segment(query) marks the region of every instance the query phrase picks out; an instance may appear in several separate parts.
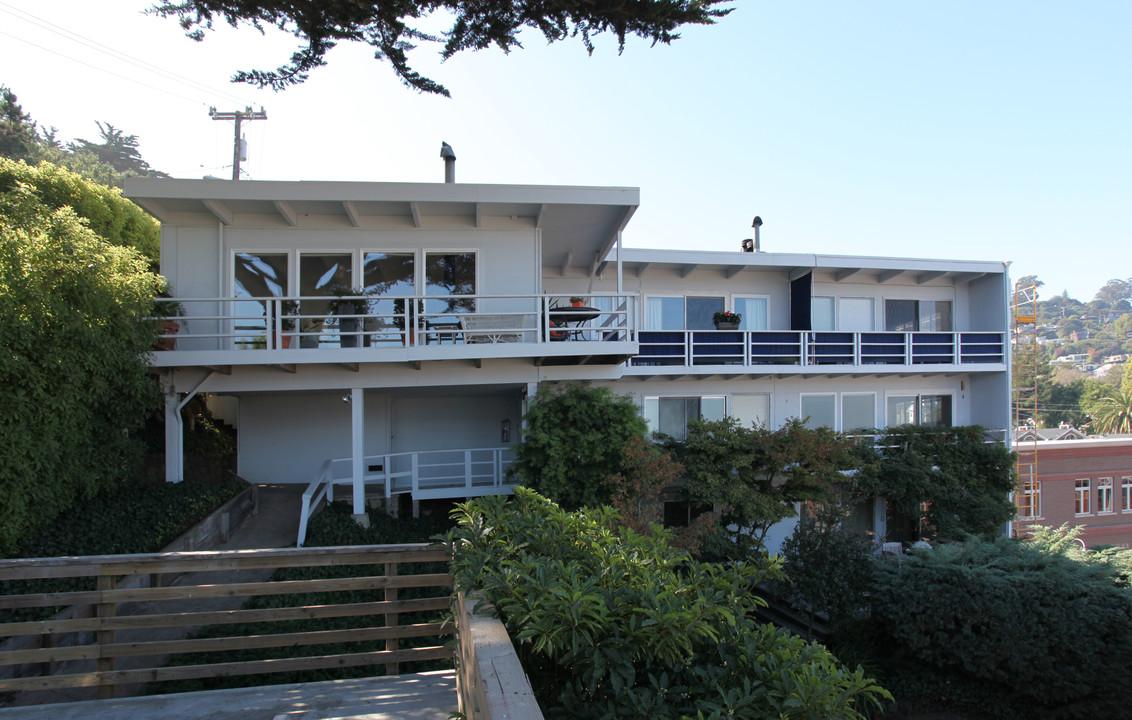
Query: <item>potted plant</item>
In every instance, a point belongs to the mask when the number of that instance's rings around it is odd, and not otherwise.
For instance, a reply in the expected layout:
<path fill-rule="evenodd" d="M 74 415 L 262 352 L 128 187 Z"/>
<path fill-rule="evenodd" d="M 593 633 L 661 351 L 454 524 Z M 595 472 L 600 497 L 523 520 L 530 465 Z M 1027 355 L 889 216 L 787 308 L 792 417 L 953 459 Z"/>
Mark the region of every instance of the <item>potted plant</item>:
<path fill-rule="evenodd" d="M 741 320 L 742 315 L 729 311 L 715 312 L 712 319 L 717 330 L 738 330 Z"/>
<path fill-rule="evenodd" d="M 584 297 L 575 296 L 570 298 L 570 302 L 572 306 L 576 307 L 580 307 L 584 306 Z"/>
<path fill-rule="evenodd" d="M 359 332 L 362 318 L 356 317 L 368 312 L 368 301 L 363 297 L 357 297 L 368 295 L 364 289 L 347 287 L 339 285 L 331 288 L 331 298 L 328 302 L 328 309 L 330 314 L 338 316 L 337 320 L 341 347 L 357 347 L 359 343 Z"/>
<path fill-rule="evenodd" d="M 184 308 L 181 303 L 171 300 L 172 297 L 167 287 L 159 295 L 154 307 L 154 317 L 160 324 L 155 341 L 153 346 L 155 350 L 174 350 L 176 343 L 176 336 L 181 325 L 177 319 L 184 315 Z"/>
<path fill-rule="evenodd" d="M 276 340 L 275 347 L 286 349 L 290 347 L 292 340 L 299 312 L 299 304 L 297 300 L 285 300 L 278 303 L 279 323 L 282 330 L 282 334 L 276 336 Z"/>

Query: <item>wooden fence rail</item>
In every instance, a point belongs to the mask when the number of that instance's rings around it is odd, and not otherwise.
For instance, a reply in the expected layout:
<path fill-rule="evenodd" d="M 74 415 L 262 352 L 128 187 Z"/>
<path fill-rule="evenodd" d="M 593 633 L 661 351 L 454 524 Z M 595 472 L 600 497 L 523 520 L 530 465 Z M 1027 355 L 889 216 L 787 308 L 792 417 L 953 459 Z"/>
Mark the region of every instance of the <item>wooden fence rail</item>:
<path fill-rule="evenodd" d="M 443 618 L 450 605 L 452 578 L 444 572 L 421 572 L 420 563 L 447 563 L 447 554 L 439 544 L 361 546 L 0 560 L 0 583 L 5 583 L 0 602 L 0 671 L 11 670 L 0 681 L 0 692 L 98 687 L 98 697 L 113 697 L 119 684 L 379 665 L 384 665 L 387 674 L 396 674 L 402 662 L 452 659 L 452 651 L 443 647 L 440 638 L 452 632 Z M 198 626 L 318 620 L 350 617 L 350 628 L 297 630 L 219 637 L 185 638 L 187 630 Z M 165 656 L 207 652 L 231 653 L 243 650 L 310 646 L 324 649 L 295 657 L 163 666 Z M 18 592 L 23 580 L 93 577 L 95 589 L 63 592 Z M 66 617 L 19 621 L 5 611 L 72 606 Z M 151 587 L 119 588 L 121 579 L 134 575 L 179 576 L 175 582 L 150 582 Z M 268 580 L 272 572 L 284 568 L 311 568 L 323 577 L 293 580 Z M 273 596 L 272 607 L 240 609 L 247 598 Z M 408 639 L 437 638 L 423 647 L 406 647 Z M 406 599 L 406 589 L 425 588 L 420 597 Z M 407 613 L 421 613 L 411 623 L 401 624 Z M 73 612 L 73 606 L 90 606 L 94 612 Z M 329 654 L 322 646 L 344 644 Z"/>

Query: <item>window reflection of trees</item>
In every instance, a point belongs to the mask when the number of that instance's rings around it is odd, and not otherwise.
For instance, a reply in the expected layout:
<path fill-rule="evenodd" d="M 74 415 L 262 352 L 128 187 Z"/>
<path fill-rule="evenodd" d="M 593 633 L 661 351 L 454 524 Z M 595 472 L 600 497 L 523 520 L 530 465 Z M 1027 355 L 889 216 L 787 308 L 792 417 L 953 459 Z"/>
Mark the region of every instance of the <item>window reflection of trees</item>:
<path fill-rule="evenodd" d="M 475 294 L 475 253 L 427 253 L 425 272 L 425 295 L 459 296 Z M 448 298 L 429 300 L 426 304 L 426 313 L 474 312 L 474 300 L 470 298 Z"/>

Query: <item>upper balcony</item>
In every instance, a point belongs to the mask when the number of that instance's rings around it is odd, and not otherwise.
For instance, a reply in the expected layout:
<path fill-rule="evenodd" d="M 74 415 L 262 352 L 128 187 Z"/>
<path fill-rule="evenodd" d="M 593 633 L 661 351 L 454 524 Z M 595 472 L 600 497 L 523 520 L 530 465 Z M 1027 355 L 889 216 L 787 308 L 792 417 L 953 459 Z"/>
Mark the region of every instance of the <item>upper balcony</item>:
<path fill-rule="evenodd" d="M 339 297 L 247 297 L 159 299 L 159 303 L 173 304 L 184 315 L 169 318 L 152 359 L 154 367 L 326 364 L 399 363 L 465 359 L 479 363 L 488 358 L 525 358 L 537 365 L 618 364 L 637 353 L 635 295 L 591 292 L 581 303 L 562 295 L 437 295 L 398 297 L 355 295 Z"/>
<path fill-rule="evenodd" d="M 919 332 L 761 331 L 719 330 L 651 331 L 641 330 L 638 334 L 640 353 L 630 360 L 630 375 L 685 374 L 691 367 L 700 372 L 713 371 L 733 372 L 744 369 L 769 374 L 828 373 L 832 371 L 896 372 L 949 370 L 954 369 L 999 371 L 1006 368 L 1005 334 L 994 332 Z"/>

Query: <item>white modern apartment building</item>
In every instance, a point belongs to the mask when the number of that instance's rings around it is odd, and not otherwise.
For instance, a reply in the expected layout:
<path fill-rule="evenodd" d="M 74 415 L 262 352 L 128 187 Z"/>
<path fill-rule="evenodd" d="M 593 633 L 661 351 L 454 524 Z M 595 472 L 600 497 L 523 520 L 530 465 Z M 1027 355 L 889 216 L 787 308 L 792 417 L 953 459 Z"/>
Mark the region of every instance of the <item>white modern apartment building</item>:
<path fill-rule="evenodd" d="M 167 402 L 167 479 L 177 481 L 184 471 L 179 407 L 196 393 L 207 393 L 215 409 L 238 428 L 239 475 L 255 483 L 306 483 L 311 504 L 338 485 L 361 512 L 366 496 L 461 497 L 510 491 L 505 478 L 527 398 L 541 385 L 584 379 L 634 397 L 655 429 L 680 437 L 689 418 L 729 416 L 775 426 L 794 416 L 845 431 L 911 422 L 1009 428 L 1008 267 L 1000 262 L 749 252 L 623 249 L 621 235 L 640 202 L 636 188 L 272 181 L 129 179 L 125 194 L 162 221 L 161 269 L 184 311 L 173 349 L 154 353 L 152 363 L 163 379 Z M 715 329 L 713 315 L 726 309 L 742 314 L 737 329 Z"/>

